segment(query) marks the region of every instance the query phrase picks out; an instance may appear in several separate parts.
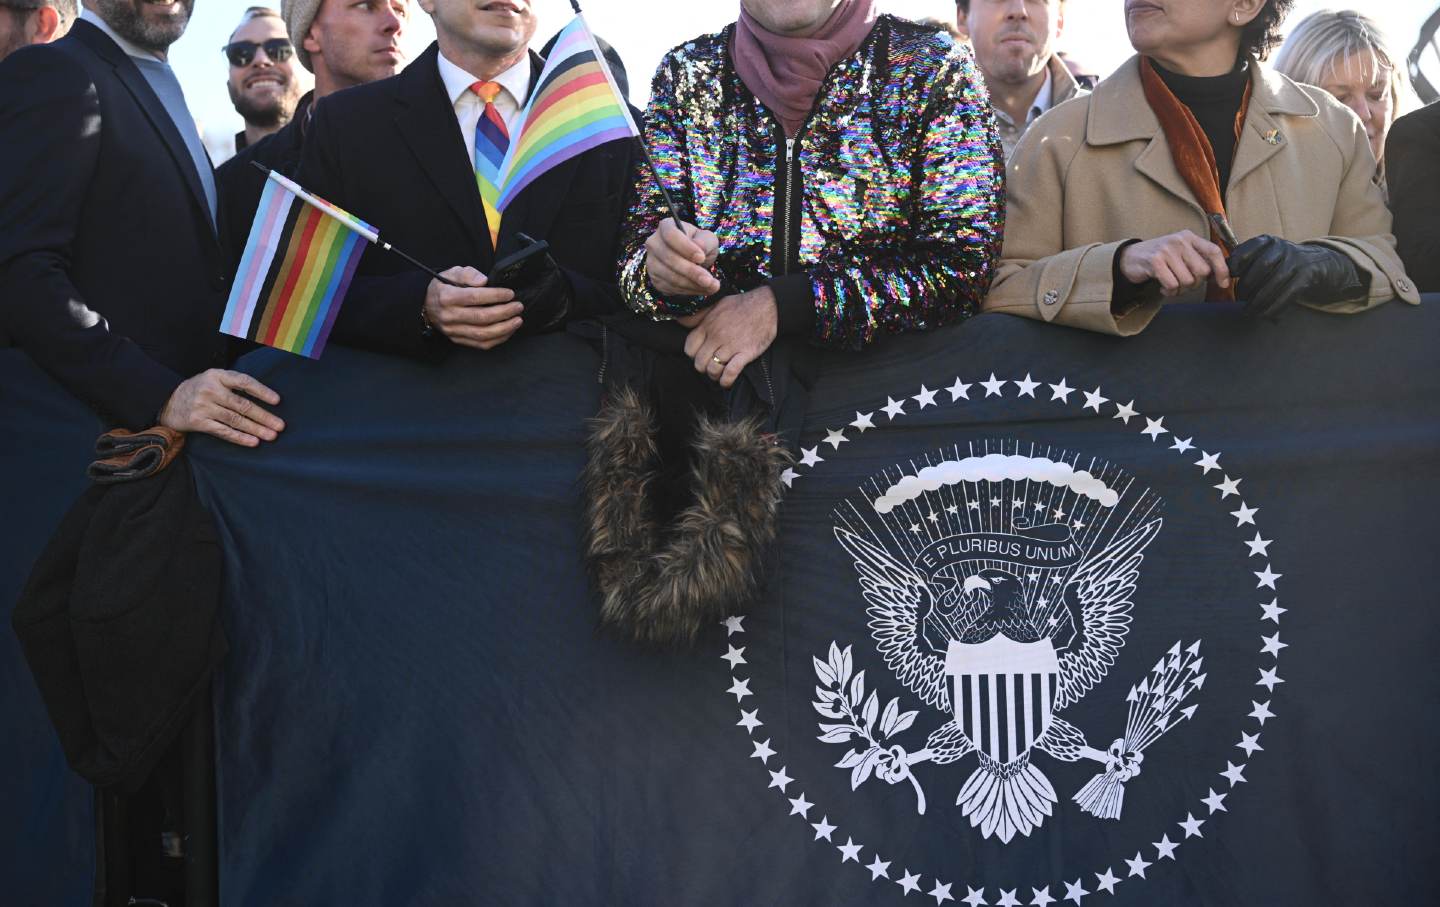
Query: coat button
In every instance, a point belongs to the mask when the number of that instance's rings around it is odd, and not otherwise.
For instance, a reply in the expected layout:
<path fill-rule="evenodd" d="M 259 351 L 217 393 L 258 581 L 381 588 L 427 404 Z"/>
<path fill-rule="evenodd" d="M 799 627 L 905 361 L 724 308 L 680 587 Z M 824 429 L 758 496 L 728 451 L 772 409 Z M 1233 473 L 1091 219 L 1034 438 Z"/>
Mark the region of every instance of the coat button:
<path fill-rule="evenodd" d="M 1044 294 L 1043 301 L 1044 305 L 1049 306 L 1055 305 L 1059 300 L 1059 296 L 1058 291 L 1051 289 Z"/>
<path fill-rule="evenodd" d="M 1408 279 L 1402 277 L 1396 281 L 1396 287 L 1401 292 L 1409 292 L 1413 286 Z"/>

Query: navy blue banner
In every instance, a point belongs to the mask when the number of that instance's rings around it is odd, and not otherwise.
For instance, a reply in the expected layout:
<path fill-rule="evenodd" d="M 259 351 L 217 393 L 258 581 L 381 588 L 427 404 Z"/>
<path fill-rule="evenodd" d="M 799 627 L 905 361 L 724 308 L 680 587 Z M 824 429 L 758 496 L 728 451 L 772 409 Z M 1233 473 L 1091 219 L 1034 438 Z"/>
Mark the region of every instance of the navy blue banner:
<path fill-rule="evenodd" d="M 1440 332 L 1436 310 L 1394 306 L 1358 319 L 1294 313 L 1277 325 L 1241 321 L 1231 310 L 1168 311 L 1143 337 L 1120 341 L 995 316 L 825 361 L 785 505 L 777 574 L 763 602 L 704 636 L 692 653 L 654 654 L 600 634 L 579 561 L 581 424 L 597 407 L 596 359 L 577 339 L 550 336 L 431 368 L 335 349 L 319 364 L 262 352 L 248 366 L 285 396 L 286 439 L 259 452 L 196 445 L 197 469 L 228 540 L 230 661 L 219 690 L 224 891 L 227 904 L 752 904 L 852 903 L 1321 905 L 1423 900 L 1439 891 L 1440 793 L 1429 714 L 1440 699 L 1435 608 L 1440 377 L 1432 363 Z M 1060 526 L 1081 552 L 1049 563 L 1002 549 L 937 574 L 924 563 L 934 546 L 1036 531 Z"/>
<path fill-rule="evenodd" d="M 681 904 L 1306 905 L 1430 902 L 1440 890 L 1440 787 L 1430 715 L 1440 701 L 1435 603 L 1440 461 L 1440 312 L 1394 305 L 1358 318 L 1291 312 L 1277 324 L 1253 323 L 1220 306 L 1166 311 L 1143 336 L 1122 341 L 996 316 L 825 360 L 788 484 L 776 568 L 761 602 L 704 633 L 692 652 L 652 653 L 601 633 L 580 560 L 582 425 L 598 406 L 597 357 L 575 337 L 545 336 L 429 367 L 334 347 L 319 363 L 262 350 L 243 366 L 284 395 L 285 437 L 255 452 L 198 440 L 189 455 L 226 545 L 228 661 L 217 685 L 222 895 L 225 905 Z"/>

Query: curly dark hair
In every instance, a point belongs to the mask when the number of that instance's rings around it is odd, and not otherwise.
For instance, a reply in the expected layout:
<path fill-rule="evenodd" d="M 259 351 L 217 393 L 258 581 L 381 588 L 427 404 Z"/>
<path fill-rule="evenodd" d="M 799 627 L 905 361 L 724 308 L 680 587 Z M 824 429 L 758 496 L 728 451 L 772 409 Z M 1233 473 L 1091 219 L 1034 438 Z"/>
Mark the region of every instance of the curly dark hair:
<path fill-rule="evenodd" d="M 1282 41 L 1280 30 L 1282 24 L 1294 7 L 1295 0 L 1267 0 L 1263 10 L 1242 30 L 1241 43 L 1241 54 L 1252 54 L 1259 60 L 1266 60 L 1271 51 L 1280 45 Z"/>

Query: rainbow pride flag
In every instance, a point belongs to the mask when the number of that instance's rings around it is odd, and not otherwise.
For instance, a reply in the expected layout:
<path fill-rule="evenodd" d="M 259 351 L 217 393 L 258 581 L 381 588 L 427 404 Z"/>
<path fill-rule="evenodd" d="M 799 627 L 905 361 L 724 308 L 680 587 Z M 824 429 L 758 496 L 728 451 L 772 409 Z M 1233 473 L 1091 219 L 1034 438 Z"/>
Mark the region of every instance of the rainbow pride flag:
<path fill-rule="evenodd" d="M 549 169 L 598 145 L 641 135 L 583 16 L 576 15 L 558 36 L 519 120 L 512 132 L 510 145 L 500 169 L 500 194 L 496 208 L 502 213 L 511 201 L 532 182 Z"/>
<path fill-rule="evenodd" d="M 316 359 L 320 357 L 367 241 L 375 242 L 379 235 L 373 227 L 312 194 L 280 174 L 270 171 L 221 323 L 221 332 Z"/>

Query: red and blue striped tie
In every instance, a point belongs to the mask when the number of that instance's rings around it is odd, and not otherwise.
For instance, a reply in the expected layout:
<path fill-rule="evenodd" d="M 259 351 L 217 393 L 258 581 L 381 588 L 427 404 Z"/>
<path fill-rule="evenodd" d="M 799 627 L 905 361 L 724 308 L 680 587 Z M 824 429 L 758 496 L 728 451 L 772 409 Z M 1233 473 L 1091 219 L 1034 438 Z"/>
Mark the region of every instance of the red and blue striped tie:
<path fill-rule="evenodd" d="M 501 216 L 496 206 L 500 193 L 500 169 L 509 145 L 509 133 L 504 121 L 493 102 L 503 86 L 492 81 L 477 81 L 469 87 L 484 103 L 484 109 L 475 129 L 475 174 L 492 240 L 492 248 L 497 248 Z"/>

